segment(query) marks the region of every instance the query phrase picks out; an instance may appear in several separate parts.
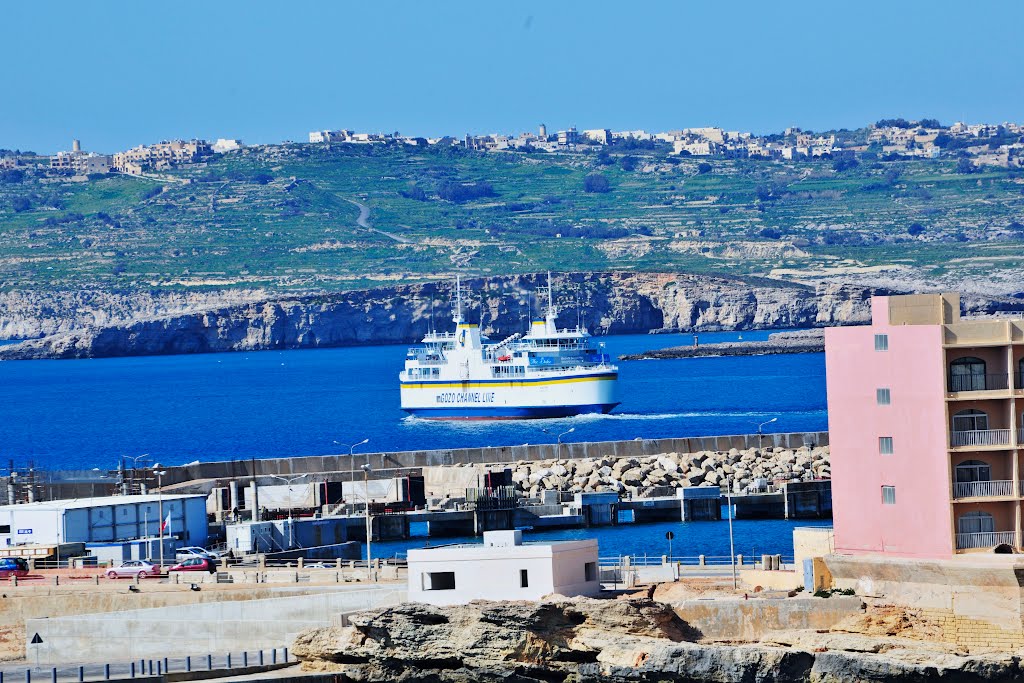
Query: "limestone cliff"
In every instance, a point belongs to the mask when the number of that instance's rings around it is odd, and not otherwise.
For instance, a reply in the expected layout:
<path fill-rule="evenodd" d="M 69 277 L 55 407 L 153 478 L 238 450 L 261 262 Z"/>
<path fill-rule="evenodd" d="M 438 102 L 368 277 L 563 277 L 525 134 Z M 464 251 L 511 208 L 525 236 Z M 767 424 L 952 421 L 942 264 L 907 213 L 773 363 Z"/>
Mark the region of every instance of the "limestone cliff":
<path fill-rule="evenodd" d="M 998 653 L 968 656 L 924 643 L 836 634 L 801 633 L 786 643 L 771 641 L 748 643 L 701 642 L 701 633 L 680 619 L 670 606 L 647 599 L 609 600 L 581 598 L 548 602 L 476 602 L 463 606 L 443 608 L 414 604 L 350 615 L 349 626 L 309 630 L 298 635 L 292 650 L 306 669 L 337 672 L 336 680 L 366 682 L 433 682 L 600 683 L 652 682 L 723 683 L 740 681 L 837 683 L 851 681 L 1014 681 L 1022 679 L 1020 657 Z"/>
<path fill-rule="evenodd" d="M 255 292 L 240 293 L 226 305 L 212 306 L 213 298 L 176 302 L 170 313 L 160 308 L 170 304 L 149 303 L 140 313 L 77 312 L 75 330 L 66 321 L 33 327 L 12 306 L 13 295 L 8 295 L 6 311 L 0 308 L 0 329 L 51 332 L 48 336 L 0 349 L 0 358 L 71 358 L 321 347 L 415 342 L 433 325 L 443 330 L 450 325 L 451 283 L 424 283 L 340 293 L 297 296 L 257 297 Z M 560 326 L 575 326 L 579 320 L 597 334 L 625 333 L 664 330 L 719 330 L 816 326 L 867 322 L 870 289 L 829 284 L 818 289 L 779 281 L 678 273 L 603 272 L 556 275 L 555 290 Z M 469 318 L 478 318 L 485 333 L 496 339 L 523 330 L 530 313 L 537 314 L 542 304 L 543 275 L 529 275 L 470 280 Z M 45 317 L 45 304 L 27 307 Z"/>

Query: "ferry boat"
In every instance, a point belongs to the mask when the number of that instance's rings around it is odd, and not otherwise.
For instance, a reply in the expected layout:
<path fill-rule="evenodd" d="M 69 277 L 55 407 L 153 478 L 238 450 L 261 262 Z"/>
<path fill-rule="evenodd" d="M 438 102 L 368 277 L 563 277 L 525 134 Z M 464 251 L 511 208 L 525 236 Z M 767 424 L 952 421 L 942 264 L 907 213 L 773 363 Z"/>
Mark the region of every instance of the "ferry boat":
<path fill-rule="evenodd" d="M 401 409 L 420 418 L 453 420 L 554 418 L 593 413 L 610 413 L 619 403 L 616 399 L 618 370 L 601 344 L 595 343 L 585 327 L 557 330 L 550 275 L 548 279 L 548 304 L 544 320 L 533 320 L 526 334 L 517 333 L 499 342 L 493 342 L 481 334 L 479 327 L 464 320 L 461 280 L 457 278 L 454 316 L 455 332 L 429 332 L 422 341 L 422 346 L 409 349 L 400 378 Z"/>

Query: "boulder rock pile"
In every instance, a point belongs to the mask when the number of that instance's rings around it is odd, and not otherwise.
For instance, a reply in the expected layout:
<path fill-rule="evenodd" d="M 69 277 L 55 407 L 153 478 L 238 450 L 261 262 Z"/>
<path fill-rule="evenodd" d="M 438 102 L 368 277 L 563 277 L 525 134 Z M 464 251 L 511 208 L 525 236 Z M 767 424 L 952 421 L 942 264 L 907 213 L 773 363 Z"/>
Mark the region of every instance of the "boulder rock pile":
<path fill-rule="evenodd" d="M 775 481 L 802 481 L 830 477 L 829 450 L 827 446 L 810 449 L 806 447 L 794 449 L 772 447 L 724 451 L 703 451 L 692 453 L 669 453 L 655 456 L 633 457 L 608 456 L 599 458 L 548 460 L 516 463 L 512 469 L 512 482 L 523 496 L 536 497 L 546 490 L 577 492 L 612 491 L 636 496 L 658 487 L 716 486 L 726 487 L 733 481 L 734 491 L 755 490 Z"/>

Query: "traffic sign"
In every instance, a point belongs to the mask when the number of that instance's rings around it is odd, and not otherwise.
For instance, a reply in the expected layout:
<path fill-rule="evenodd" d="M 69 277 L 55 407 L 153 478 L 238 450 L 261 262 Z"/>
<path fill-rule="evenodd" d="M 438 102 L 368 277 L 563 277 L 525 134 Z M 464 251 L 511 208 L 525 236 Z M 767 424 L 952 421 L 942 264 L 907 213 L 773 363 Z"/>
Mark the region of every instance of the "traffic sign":
<path fill-rule="evenodd" d="M 30 642 L 30 644 L 37 645 L 37 644 L 41 644 L 43 643 L 43 639 L 41 637 L 38 632 L 34 634 L 34 635 Z"/>

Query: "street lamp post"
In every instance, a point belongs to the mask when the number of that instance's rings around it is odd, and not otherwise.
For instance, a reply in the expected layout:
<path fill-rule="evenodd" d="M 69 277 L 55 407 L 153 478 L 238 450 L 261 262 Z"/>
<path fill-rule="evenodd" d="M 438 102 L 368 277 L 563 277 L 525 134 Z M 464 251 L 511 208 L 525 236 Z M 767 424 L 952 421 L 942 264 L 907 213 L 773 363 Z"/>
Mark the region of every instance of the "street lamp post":
<path fill-rule="evenodd" d="M 762 441 L 763 431 L 763 427 L 768 424 L 776 422 L 778 418 L 774 417 L 766 421 L 759 424 L 757 429 L 758 441 L 758 447 L 760 448 Z"/>
<path fill-rule="evenodd" d="M 337 441 L 333 441 L 334 444 L 339 446 L 348 447 L 350 459 L 350 483 L 354 483 L 354 448 L 369 442 L 369 438 L 366 438 L 361 441 L 353 444 L 345 444 Z"/>
<path fill-rule="evenodd" d="M 372 540 L 372 523 L 369 505 L 368 476 L 371 469 L 369 463 L 361 466 L 364 476 L 365 521 L 366 529 L 367 565 L 367 571 L 368 581 L 373 581 L 372 558 L 371 546 Z"/>
<path fill-rule="evenodd" d="M 286 478 L 278 475 L 268 475 L 272 478 L 284 481 L 288 486 L 288 492 L 289 514 L 288 518 L 289 526 L 289 549 L 294 548 L 293 509 L 292 488 L 292 484 L 299 479 L 305 478 L 309 474 L 307 473 L 290 478 Z"/>
<path fill-rule="evenodd" d="M 561 459 L 561 453 L 562 437 L 574 432 L 576 427 L 571 427 L 571 428 L 557 436 L 557 446 L 558 450 L 557 457 Z"/>
<path fill-rule="evenodd" d="M 734 590 L 738 588 L 737 573 L 737 569 L 735 559 L 734 537 L 733 530 L 733 514 L 732 498 L 733 480 L 727 481 L 727 509 L 729 530 L 730 550 L 730 560 L 732 575 L 733 586 Z"/>
<path fill-rule="evenodd" d="M 159 558 L 160 574 L 164 574 L 164 544 L 163 540 L 164 536 L 164 521 L 162 505 L 162 476 L 167 472 L 162 470 L 154 470 L 153 474 L 157 476 L 158 484 L 158 504 L 159 526 Z"/>

